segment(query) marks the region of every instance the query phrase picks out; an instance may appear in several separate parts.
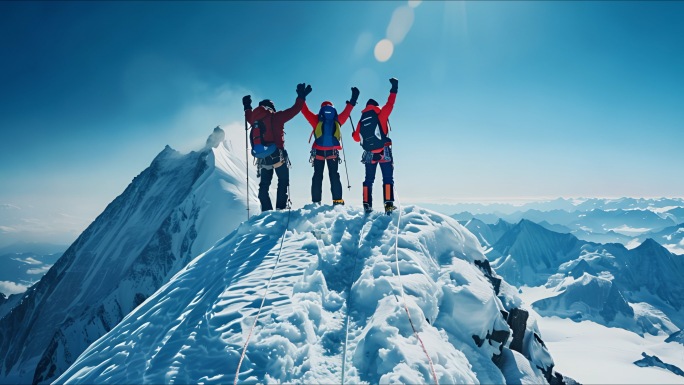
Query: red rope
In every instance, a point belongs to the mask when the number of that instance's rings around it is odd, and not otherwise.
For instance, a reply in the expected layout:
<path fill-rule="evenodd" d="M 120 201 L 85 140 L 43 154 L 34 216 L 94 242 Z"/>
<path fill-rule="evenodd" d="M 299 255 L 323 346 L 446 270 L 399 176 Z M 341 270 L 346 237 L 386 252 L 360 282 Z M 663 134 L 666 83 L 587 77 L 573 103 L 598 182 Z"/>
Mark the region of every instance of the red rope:
<path fill-rule="evenodd" d="M 404 294 L 404 290 L 399 266 L 398 255 L 398 238 L 399 228 L 402 212 L 401 202 L 399 202 L 399 214 L 396 228 L 395 241 L 395 258 L 397 273 L 399 279 L 400 289 L 403 301 L 404 308 L 406 312 L 411 326 L 413 330 L 414 334 L 418 340 L 428 360 L 432 376 L 436 385 L 439 385 L 433 363 L 423 341 L 419 335 L 412 320 L 408 307 L 406 303 L 406 299 Z M 396 190 L 395 195 L 396 197 Z"/>

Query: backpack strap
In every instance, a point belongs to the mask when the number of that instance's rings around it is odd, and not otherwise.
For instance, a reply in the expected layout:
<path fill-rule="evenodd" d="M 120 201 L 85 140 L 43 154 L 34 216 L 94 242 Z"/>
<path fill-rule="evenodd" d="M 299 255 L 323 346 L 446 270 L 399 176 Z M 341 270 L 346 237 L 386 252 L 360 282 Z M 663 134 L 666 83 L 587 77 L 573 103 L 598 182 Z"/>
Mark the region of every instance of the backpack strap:
<path fill-rule="evenodd" d="M 312 130 L 312 131 L 310 135 L 309 140 L 308 142 L 311 143 L 311 141 L 314 135 L 316 129 L 315 126 Z"/>

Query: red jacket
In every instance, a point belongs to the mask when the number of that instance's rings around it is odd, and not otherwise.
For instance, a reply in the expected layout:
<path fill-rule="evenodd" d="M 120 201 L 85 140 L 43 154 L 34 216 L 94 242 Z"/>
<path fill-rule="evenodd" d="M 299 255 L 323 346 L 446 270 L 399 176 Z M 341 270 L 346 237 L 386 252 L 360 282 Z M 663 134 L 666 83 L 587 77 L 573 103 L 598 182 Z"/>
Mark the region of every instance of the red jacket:
<path fill-rule="evenodd" d="M 318 124 L 318 114 L 311 113 L 305 101 L 301 112 L 310 124 L 315 131 Z M 354 106 L 347 102 L 345 107 L 342 113 L 338 114 L 338 121 L 341 127 L 344 125 L 349 117 L 352 110 Z M 336 146 L 329 148 L 324 148 L 318 145 L 314 142 L 312 148 L 315 149 L 324 150 L 341 149 L 341 146 Z"/>
<path fill-rule="evenodd" d="M 371 105 L 367 105 L 365 109 L 361 112 L 363 113 L 374 109 L 378 116 L 379 122 L 384 133 L 388 136 L 388 119 L 393 109 L 394 104 L 396 99 L 396 93 L 390 93 L 388 99 L 386 103 L 382 108 L 375 106 Z M 354 141 L 360 142 L 360 126 L 361 122 L 359 121 L 357 124 L 356 128 L 352 135 Z M 380 149 L 373 152 L 382 152 L 384 149 Z"/>
<path fill-rule="evenodd" d="M 278 149 L 284 149 L 284 124 L 296 116 L 301 111 L 305 99 L 297 98 L 293 106 L 285 110 L 274 112 L 262 106 L 258 106 L 256 109 L 252 110 L 251 109 L 245 110 L 245 116 L 249 124 L 253 124 L 258 120 L 262 120 L 267 129 L 264 135 L 264 141 L 268 143 L 275 143 Z"/>

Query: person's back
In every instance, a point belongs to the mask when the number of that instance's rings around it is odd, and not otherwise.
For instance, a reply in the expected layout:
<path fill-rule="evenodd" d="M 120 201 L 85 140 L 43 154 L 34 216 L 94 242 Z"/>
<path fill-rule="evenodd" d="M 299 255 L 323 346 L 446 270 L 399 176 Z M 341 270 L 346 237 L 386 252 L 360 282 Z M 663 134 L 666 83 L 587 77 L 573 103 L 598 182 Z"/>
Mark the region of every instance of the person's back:
<path fill-rule="evenodd" d="M 373 99 L 369 99 L 363 111 L 362 116 L 352 136 L 356 142 L 361 142 L 364 151 L 361 162 L 365 164 L 365 179 L 363 183 L 363 202 L 366 212 L 372 211 L 372 188 L 379 163 L 383 177 L 383 195 L 385 206 L 385 212 L 389 215 L 394 209 L 394 186 L 393 171 L 394 167 L 392 149 L 392 143 L 388 136 L 389 130 L 389 116 L 393 109 L 398 89 L 398 80 L 392 77 L 389 81 L 392 85 L 387 103 L 382 107 Z"/>
<path fill-rule="evenodd" d="M 339 115 L 331 102 L 327 101 L 322 102 L 318 115 L 311 112 L 305 102 L 301 112 L 313 128 L 310 138 L 314 139 L 311 150 L 310 161 L 314 170 L 311 189 L 312 202 L 320 203 L 322 199 L 322 191 L 323 173 L 326 163 L 328 167 L 332 196 L 334 205 L 344 204 L 342 187 L 338 167 L 342 160 L 339 155 L 339 151 L 342 147 L 340 133 L 341 127 L 347 120 L 356 102 L 359 92 L 356 87 L 352 87 L 352 97 L 346 104 L 345 108 Z"/>
<path fill-rule="evenodd" d="M 243 97 L 243 104 L 245 112 L 245 118 L 249 124 L 263 126 L 263 145 L 275 145 L 278 150 L 263 158 L 257 158 L 257 170 L 260 180 L 258 197 L 261 203 L 262 212 L 273 208 L 268 191 L 274 172 L 278 175 L 278 183 L 276 203 L 276 209 L 285 209 L 289 200 L 289 159 L 284 146 L 284 124 L 295 116 L 302 109 L 307 95 L 311 92 L 312 88 L 302 83 L 297 86 L 297 98 L 293 106 L 283 111 L 276 111 L 273 101 L 266 99 L 261 101 L 256 109 L 252 110 L 250 94 Z"/>

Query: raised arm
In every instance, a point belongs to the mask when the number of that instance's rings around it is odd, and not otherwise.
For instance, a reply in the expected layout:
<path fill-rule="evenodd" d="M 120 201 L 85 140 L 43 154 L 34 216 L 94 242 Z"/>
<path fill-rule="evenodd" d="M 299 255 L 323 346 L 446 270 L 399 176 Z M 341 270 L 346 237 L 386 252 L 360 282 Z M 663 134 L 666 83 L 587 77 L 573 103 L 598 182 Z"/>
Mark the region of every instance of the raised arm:
<path fill-rule="evenodd" d="M 345 125 L 344 124 L 349 117 L 352 110 L 356 104 L 357 99 L 359 95 L 359 91 L 357 87 L 352 87 L 352 96 L 350 100 L 346 102 L 345 109 L 338 116 L 338 120 L 341 125 Z"/>
<path fill-rule="evenodd" d="M 308 106 L 307 105 L 304 101 L 301 112 L 312 127 L 313 128 L 315 128 L 318 122 L 318 116 L 309 110 Z"/>
<path fill-rule="evenodd" d="M 252 113 L 251 100 L 251 96 L 247 95 L 242 98 L 242 100 L 245 113 L 245 117 L 248 123 L 251 124 L 252 122 Z"/>
<path fill-rule="evenodd" d="M 381 112 L 379 116 L 380 121 L 386 123 L 393 109 L 396 98 L 396 96 L 398 89 L 398 80 L 395 78 L 391 78 L 389 83 L 393 84 L 386 104 L 382 107 Z"/>
<path fill-rule="evenodd" d="M 275 113 L 274 118 L 278 120 L 282 124 L 290 120 L 300 112 L 305 101 L 306 96 L 313 90 L 310 85 L 307 86 L 303 83 L 297 85 L 297 89 L 296 89 L 298 96 L 293 106 L 285 110 L 281 111 Z"/>

